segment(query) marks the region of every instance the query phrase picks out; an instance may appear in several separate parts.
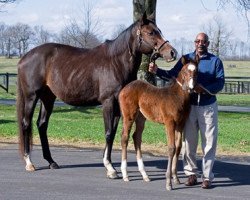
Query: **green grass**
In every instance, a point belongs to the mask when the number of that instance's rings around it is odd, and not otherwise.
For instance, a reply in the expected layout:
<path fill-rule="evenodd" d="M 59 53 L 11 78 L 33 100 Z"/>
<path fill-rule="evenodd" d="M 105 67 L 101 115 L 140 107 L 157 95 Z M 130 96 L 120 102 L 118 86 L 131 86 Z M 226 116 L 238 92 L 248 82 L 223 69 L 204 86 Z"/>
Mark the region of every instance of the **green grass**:
<path fill-rule="evenodd" d="M 4 57 L 0 57 L 0 73 L 7 73 L 5 72 L 12 73 L 17 73 L 17 64 L 19 60 L 19 58 L 14 57 L 16 58 L 7 59 Z"/>
<path fill-rule="evenodd" d="M 250 94 L 218 94 L 217 97 L 218 103 L 219 105 L 228 106 L 245 106 L 250 107 Z"/>
<path fill-rule="evenodd" d="M 101 108 L 87 107 L 78 108 L 67 106 L 63 107 L 55 107 L 54 111 L 51 117 L 48 132 L 50 141 L 56 140 L 57 141 L 63 141 L 73 145 L 83 143 L 87 143 L 104 146 L 104 128 Z M 235 154 L 250 153 L 250 122 L 249 124 L 250 117 L 249 113 L 231 113 L 219 112 L 219 130 L 218 149 L 220 154 L 225 154 L 229 152 Z M 143 136 L 143 149 L 149 149 L 152 147 L 158 148 L 158 151 L 165 152 L 166 138 L 163 125 L 162 125 L 147 121 Z M 17 127 L 15 110 L 15 106 L 0 105 L 0 138 L 16 138 L 17 134 Z M 115 141 L 115 146 L 120 147 L 121 123 L 120 121 Z M 35 125 L 37 117 L 37 108 L 35 114 L 33 121 L 34 138 L 38 138 L 38 134 Z"/>
<path fill-rule="evenodd" d="M 62 141 L 66 141 L 72 144 L 80 143 L 84 142 L 101 145 L 104 145 L 104 127 L 101 109 L 89 107 L 77 108 L 67 106 L 65 107 L 55 107 L 54 111 L 51 118 L 48 131 L 50 140 Z M 219 151 L 223 153 L 227 152 L 234 153 L 250 153 L 250 118 L 249 113 L 227 113 L 219 112 L 219 137 L 218 141 Z M 0 105 L 0 138 L 15 138 L 17 135 L 17 127 L 15 110 L 15 106 Z M 166 139 L 163 126 L 152 122 L 146 122 L 146 127 L 143 136 L 144 147 L 149 145 L 149 149 L 153 146 L 161 150 L 165 149 Z M 225 72 L 226 76 L 249 76 L 250 72 L 250 61 L 224 61 Z M 227 105 L 250 106 L 250 95 L 239 94 L 235 95 L 221 94 L 217 95 L 219 105 Z M 19 59 L 18 58 L 8 59 L 0 57 L 0 73 L 16 73 L 17 69 L 16 66 Z M 16 90 L 15 81 L 13 79 L 9 94 L 0 88 L 0 99 L 16 99 Z M 119 148 L 120 145 L 121 122 L 118 127 L 115 143 Z M 168 63 L 158 60 L 157 64 L 166 68 L 173 66 L 175 62 Z M 34 132 L 35 138 L 38 138 L 37 130 L 34 125 Z M 33 123 L 35 125 L 37 117 L 37 110 L 36 110 Z M 236 68 L 229 67 L 229 65 L 236 65 Z"/>

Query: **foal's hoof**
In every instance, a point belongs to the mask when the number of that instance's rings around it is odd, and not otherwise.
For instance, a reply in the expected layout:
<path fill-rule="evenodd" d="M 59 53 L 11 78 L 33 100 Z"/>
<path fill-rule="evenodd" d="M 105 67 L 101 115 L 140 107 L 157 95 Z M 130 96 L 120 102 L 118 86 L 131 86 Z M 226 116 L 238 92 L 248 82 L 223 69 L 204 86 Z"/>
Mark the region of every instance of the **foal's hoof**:
<path fill-rule="evenodd" d="M 107 171 L 107 178 L 112 179 L 117 179 L 120 177 L 118 176 L 116 171 L 109 171 L 111 172 Z"/>
<path fill-rule="evenodd" d="M 167 191 L 171 191 L 172 189 L 172 185 L 166 185 L 166 189 Z"/>
<path fill-rule="evenodd" d="M 146 182 L 150 182 L 151 181 L 149 177 L 147 176 L 148 177 L 143 177 L 143 180 Z"/>
<path fill-rule="evenodd" d="M 125 182 L 129 182 L 130 181 L 128 177 L 124 177 L 123 180 Z"/>
<path fill-rule="evenodd" d="M 35 167 L 32 163 L 31 165 L 26 165 L 25 169 L 27 169 L 25 170 L 31 172 L 35 171 Z"/>
<path fill-rule="evenodd" d="M 50 169 L 59 169 L 60 168 L 56 162 L 55 162 L 53 163 L 52 163 L 49 165 Z"/>
<path fill-rule="evenodd" d="M 181 184 L 180 180 L 177 178 L 173 180 L 175 182 L 173 183 L 177 185 Z"/>

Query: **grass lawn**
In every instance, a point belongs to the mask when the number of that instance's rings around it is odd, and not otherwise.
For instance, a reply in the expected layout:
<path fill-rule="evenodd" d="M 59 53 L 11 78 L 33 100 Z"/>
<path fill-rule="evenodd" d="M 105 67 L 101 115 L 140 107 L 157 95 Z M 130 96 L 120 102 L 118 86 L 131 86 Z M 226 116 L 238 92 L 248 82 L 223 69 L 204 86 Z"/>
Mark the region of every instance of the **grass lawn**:
<path fill-rule="evenodd" d="M 48 132 L 50 143 L 59 144 L 67 144 L 81 147 L 92 146 L 104 148 L 104 131 L 102 113 L 102 108 L 88 107 L 77 108 L 68 106 L 63 107 L 55 107 L 54 111 L 51 117 Z M 233 113 L 219 112 L 219 129 L 218 150 L 219 154 L 239 154 L 250 155 L 250 115 L 247 113 Z M 166 152 L 166 138 L 163 125 L 158 124 L 151 122 L 146 122 L 146 125 L 143 136 L 143 143 L 142 148 L 150 152 L 165 154 Z M 0 105 L 0 137 L 12 141 L 17 141 L 17 127 L 15 110 L 15 106 Z M 115 148 L 120 148 L 121 121 L 120 121 L 115 141 Z M 34 126 L 34 139 L 39 144 L 38 136 L 36 127 Z M 33 120 L 34 125 L 37 118 L 37 110 Z M 132 141 L 130 138 L 130 148 L 133 148 Z"/>

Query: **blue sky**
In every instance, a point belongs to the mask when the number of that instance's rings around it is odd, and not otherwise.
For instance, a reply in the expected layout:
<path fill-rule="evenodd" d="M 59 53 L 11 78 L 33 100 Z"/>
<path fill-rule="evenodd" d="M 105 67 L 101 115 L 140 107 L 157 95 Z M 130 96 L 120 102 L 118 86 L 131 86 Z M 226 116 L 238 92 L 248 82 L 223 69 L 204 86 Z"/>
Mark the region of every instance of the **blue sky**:
<path fill-rule="evenodd" d="M 217 11 L 216 0 L 157 0 L 157 23 L 166 39 L 170 40 L 177 39 L 182 37 L 188 40 L 193 40 L 198 32 L 202 31 L 202 27 L 212 20 L 215 15 L 219 15 L 222 21 L 229 30 L 233 30 L 233 37 L 246 41 L 247 37 L 247 27 L 245 19 L 234 11 L 232 7 L 228 6 L 225 11 L 223 10 Z M 4 22 L 9 25 L 12 25 L 18 22 L 29 24 L 31 26 L 40 25 L 52 32 L 57 33 L 66 25 L 68 20 L 72 18 L 76 19 L 80 19 L 81 14 L 80 14 L 83 3 L 88 0 L 23 0 L 16 4 L 9 5 L 4 8 L 5 12 L 0 12 L 0 22 Z M 96 18 L 98 17 L 102 25 L 102 31 L 103 39 L 110 39 L 114 30 L 117 25 L 122 24 L 129 26 L 132 22 L 132 0 L 94 0 L 89 1 L 93 6 Z"/>

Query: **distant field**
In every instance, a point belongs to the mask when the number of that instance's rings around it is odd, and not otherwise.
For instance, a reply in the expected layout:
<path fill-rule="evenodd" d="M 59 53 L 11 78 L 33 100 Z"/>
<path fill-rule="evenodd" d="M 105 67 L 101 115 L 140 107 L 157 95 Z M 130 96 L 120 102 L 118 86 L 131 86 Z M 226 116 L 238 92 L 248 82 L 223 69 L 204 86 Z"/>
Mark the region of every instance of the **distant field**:
<path fill-rule="evenodd" d="M 0 57 L 0 73 L 4 73 L 8 72 L 9 73 L 17 73 L 17 64 L 19 60 L 19 58 L 6 59 L 5 57 Z"/>
<path fill-rule="evenodd" d="M 250 78 L 250 61 L 223 61 L 224 65 L 225 73 L 226 77 L 231 76 L 239 76 L 244 77 L 249 76 Z M 5 57 L 0 57 L 0 73 L 7 73 L 5 72 L 12 73 L 17 73 L 17 67 L 16 67 L 19 60 L 19 58 L 6 59 Z M 177 62 L 166 63 L 165 61 L 161 60 L 157 60 L 157 64 L 161 67 L 163 67 L 167 69 L 171 68 Z"/>
<path fill-rule="evenodd" d="M 250 61 L 223 61 L 224 66 L 225 74 L 226 77 L 233 76 L 246 77 L 246 76 L 250 77 Z M 174 66 L 174 65 L 176 62 L 177 61 L 168 63 L 162 60 L 159 60 L 155 63 L 157 63 L 159 67 L 163 67 L 167 69 L 169 69 Z"/>

